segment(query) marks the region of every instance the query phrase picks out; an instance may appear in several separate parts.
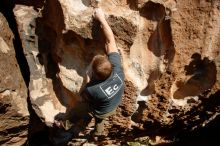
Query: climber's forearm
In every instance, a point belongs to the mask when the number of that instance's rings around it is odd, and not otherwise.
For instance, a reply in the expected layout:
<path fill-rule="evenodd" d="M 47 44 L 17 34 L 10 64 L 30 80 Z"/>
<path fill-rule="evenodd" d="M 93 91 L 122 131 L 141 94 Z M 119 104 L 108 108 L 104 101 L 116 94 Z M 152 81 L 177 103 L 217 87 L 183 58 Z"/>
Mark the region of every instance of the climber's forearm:
<path fill-rule="evenodd" d="M 97 10 L 96 8 L 94 14 L 95 20 L 96 18 L 99 22 L 100 21 L 102 29 L 104 33 L 106 40 L 106 53 L 108 54 L 112 52 L 117 52 L 117 49 L 115 40 L 114 35 L 107 21 L 106 21 L 104 13 L 101 8 L 97 8 Z"/>
<path fill-rule="evenodd" d="M 111 28 L 110 27 L 108 23 L 105 19 L 101 19 L 103 20 L 100 20 L 102 29 L 104 33 L 106 40 L 106 50 L 107 54 L 108 54 L 112 52 L 118 52 L 115 40 L 114 35 Z"/>
<path fill-rule="evenodd" d="M 90 78 L 89 75 L 86 75 L 86 84 L 90 82 Z"/>

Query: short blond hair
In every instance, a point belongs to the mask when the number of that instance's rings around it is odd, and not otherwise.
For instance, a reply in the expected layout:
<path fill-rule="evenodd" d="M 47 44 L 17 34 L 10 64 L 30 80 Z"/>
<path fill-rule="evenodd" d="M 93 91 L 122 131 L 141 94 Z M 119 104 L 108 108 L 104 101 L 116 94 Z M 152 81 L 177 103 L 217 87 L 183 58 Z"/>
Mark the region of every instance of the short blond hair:
<path fill-rule="evenodd" d="M 111 75 L 112 69 L 112 65 L 106 56 L 98 55 L 96 55 L 93 59 L 92 63 L 92 67 L 93 73 L 94 73 L 96 78 L 100 80 L 105 80 Z"/>

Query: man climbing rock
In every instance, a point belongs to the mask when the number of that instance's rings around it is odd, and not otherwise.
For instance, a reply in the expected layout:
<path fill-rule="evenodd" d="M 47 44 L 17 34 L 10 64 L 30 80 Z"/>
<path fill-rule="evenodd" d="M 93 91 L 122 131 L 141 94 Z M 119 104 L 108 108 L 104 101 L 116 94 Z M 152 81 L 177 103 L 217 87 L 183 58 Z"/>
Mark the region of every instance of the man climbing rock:
<path fill-rule="evenodd" d="M 85 92 L 86 101 L 88 101 L 90 110 L 92 114 L 95 118 L 95 129 L 93 135 L 98 136 L 103 134 L 105 118 L 106 118 L 115 113 L 116 109 L 121 102 L 121 98 L 124 92 L 124 75 L 123 70 L 121 64 L 121 60 L 116 44 L 115 40 L 114 35 L 110 27 L 105 18 L 103 11 L 99 8 L 97 8 L 94 14 L 94 18 L 99 21 L 104 34 L 106 39 L 105 46 L 105 50 L 108 57 L 100 55 L 95 56 L 92 61 L 91 66 L 90 74 L 88 77 L 88 82 L 85 88 L 84 94 Z"/>
<path fill-rule="evenodd" d="M 95 56 L 92 61 L 91 66 L 87 73 L 87 83 L 84 90 L 81 94 L 84 100 L 80 102 L 69 112 L 65 114 L 63 118 L 59 119 L 59 115 L 58 114 L 54 124 L 59 127 L 65 130 L 59 133 L 58 132 L 59 136 L 53 136 L 61 141 L 55 143 L 60 143 L 70 140 L 73 136 L 77 136 L 79 133 L 84 131 L 93 117 L 95 118 L 95 129 L 92 133 L 92 137 L 97 137 L 103 135 L 105 119 L 115 113 L 116 109 L 121 102 L 121 98 L 124 92 L 124 75 L 123 70 L 121 64 L 121 60 L 116 44 L 115 40 L 114 35 L 110 27 L 105 18 L 103 11 L 99 8 L 97 8 L 94 13 L 94 18 L 100 22 L 106 40 L 105 45 L 106 56 L 98 55 Z"/>

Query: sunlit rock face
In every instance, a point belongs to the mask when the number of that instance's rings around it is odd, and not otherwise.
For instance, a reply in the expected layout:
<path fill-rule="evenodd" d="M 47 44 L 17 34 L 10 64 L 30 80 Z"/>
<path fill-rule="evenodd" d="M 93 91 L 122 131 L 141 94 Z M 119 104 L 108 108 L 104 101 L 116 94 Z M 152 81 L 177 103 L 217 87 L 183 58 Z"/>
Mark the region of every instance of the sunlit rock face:
<path fill-rule="evenodd" d="M 14 47 L 13 42 L 14 36 L 11 30 L 5 17 L 0 12 L 0 122 L 0 143 L 6 145 L 23 145 L 27 139 L 28 132 L 29 116 L 28 108 L 27 103 L 27 89 L 18 64 L 15 56 L 16 56 Z"/>
<path fill-rule="evenodd" d="M 22 39 L 22 44 L 30 69 L 30 77 L 29 90 L 31 103 L 33 108 L 38 115 L 48 126 L 52 126 L 54 121 L 54 117 L 61 112 L 66 112 L 66 107 L 62 106 L 63 102 L 59 101 L 59 90 L 55 90 L 60 85 L 56 83 L 55 76 L 55 71 L 57 70 L 57 66 L 55 64 L 52 60 L 52 53 L 50 50 L 52 46 L 51 45 L 50 41 L 55 41 L 51 38 L 56 36 L 51 29 L 47 29 L 48 33 L 45 32 L 46 28 L 43 28 L 40 21 L 41 20 L 39 12 L 35 8 L 31 6 L 21 5 L 16 5 L 14 9 L 14 14 L 15 14 L 21 39 Z"/>
<path fill-rule="evenodd" d="M 45 2 L 41 1 L 26 4 L 18 2 L 15 6 L 14 10 L 24 50 L 30 69 L 31 74 L 29 87 L 31 103 L 38 116 L 50 126 L 53 124 L 55 116 L 60 113 L 64 113 L 76 105 L 81 100 L 80 93 L 83 89 L 85 84 L 85 74 L 90 64 L 93 57 L 98 54 L 104 54 L 104 37 L 100 30 L 99 24 L 92 17 L 95 7 L 101 7 L 106 14 L 106 18 L 112 29 L 115 35 L 118 48 L 122 57 L 122 61 L 126 79 L 126 83 L 125 94 L 121 105 L 116 116 L 117 122 L 110 121 L 110 125 L 117 125 L 128 128 L 132 120 L 137 123 L 143 128 L 152 128 L 161 129 L 161 127 L 169 128 L 182 127 L 181 129 L 187 128 L 191 129 L 205 125 L 219 114 L 219 99 L 212 108 L 208 106 L 219 94 L 220 83 L 219 81 L 220 75 L 219 71 L 220 57 L 219 53 L 220 41 L 220 5 L 218 1 L 177 1 L 171 0 L 167 1 L 161 0 L 104 0 L 100 1 L 86 0 L 49 0 Z M 175 125 L 181 123 L 182 125 Z"/>

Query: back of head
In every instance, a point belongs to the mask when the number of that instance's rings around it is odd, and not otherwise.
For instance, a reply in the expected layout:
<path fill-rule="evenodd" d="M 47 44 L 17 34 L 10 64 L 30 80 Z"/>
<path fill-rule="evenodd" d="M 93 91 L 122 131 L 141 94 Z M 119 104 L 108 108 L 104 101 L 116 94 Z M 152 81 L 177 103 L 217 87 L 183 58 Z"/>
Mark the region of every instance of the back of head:
<path fill-rule="evenodd" d="M 92 67 L 93 73 L 95 74 L 95 78 L 99 80 L 104 80 L 108 78 L 111 74 L 112 70 L 112 66 L 110 62 L 107 57 L 100 55 L 98 55 L 93 58 Z"/>

